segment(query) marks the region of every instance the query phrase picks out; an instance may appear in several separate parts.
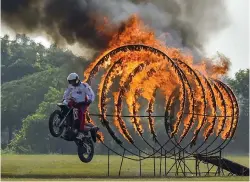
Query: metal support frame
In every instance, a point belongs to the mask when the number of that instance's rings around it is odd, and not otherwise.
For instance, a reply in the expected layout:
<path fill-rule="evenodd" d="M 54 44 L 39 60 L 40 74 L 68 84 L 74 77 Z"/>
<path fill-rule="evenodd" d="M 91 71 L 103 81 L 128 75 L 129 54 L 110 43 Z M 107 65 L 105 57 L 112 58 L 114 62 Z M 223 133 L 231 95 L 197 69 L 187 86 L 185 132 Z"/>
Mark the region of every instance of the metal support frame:
<path fill-rule="evenodd" d="M 218 160 L 219 165 L 217 166 L 213 164 L 209 164 L 208 162 L 204 162 L 199 160 L 198 157 L 195 158 L 196 162 L 196 176 L 201 176 L 201 174 L 204 174 L 204 176 L 212 176 L 210 175 L 219 176 L 225 176 L 230 175 L 231 172 L 227 171 L 225 174 L 224 171 L 222 167 L 222 149 L 218 151 L 217 155 L 212 155 L 212 156 L 208 154 L 207 154 L 204 156 L 203 157 L 207 159 L 208 158 L 212 157 Z M 205 165 L 207 170 L 202 172 L 200 170 L 200 166 L 201 164 Z M 215 169 L 215 172 L 211 171 L 214 169 Z"/>
<path fill-rule="evenodd" d="M 160 170 L 159 174 L 161 177 L 162 173 L 162 148 L 161 151 L 160 156 L 161 154 L 160 159 L 160 167 L 159 172 Z"/>
<path fill-rule="evenodd" d="M 156 176 L 156 173 L 155 164 L 156 166 L 155 161 L 155 153 L 153 159 L 154 159 L 154 176 Z M 153 150 L 154 154 L 155 152 L 155 150 Z"/>
<path fill-rule="evenodd" d="M 171 174 L 171 170 L 175 169 L 174 176 L 193 174 L 197 176 L 201 176 L 201 174 L 210 175 L 212 167 L 209 166 L 206 162 L 207 172 L 200 172 L 200 166 L 203 162 L 199 160 L 198 155 L 204 155 L 208 157 L 219 153 L 218 159 L 220 163 L 215 174 L 224 175 L 221 164 L 222 155 L 221 152 L 230 142 L 236 130 L 239 114 L 239 109 L 237 100 L 230 88 L 219 80 L 204 77 L 199 71 L 193 69 L 181 60 L 176 59 L 172 59 L 165 53 L 155 48 L 145 45 L 135 44 L 137 45 L 126 45 L 110 50 L 98 60 L 95 63 L 86 76 L 86 81 L 91 85 L 91 81 L 101 68 L 109 61 L 112 63 L 109 66 L 108 71 L 103 78 L 102 85 L 100 85 L 101 90 L 100 101 L 100 114 L 88 114 L 91 116 L 97 116 L 101 118 L 101 122 L 106 128 L 110 135 L 123 151 L 122 155 L 110 148 L 103 142 L 101 143 L 108 148 L 108 177 L 110 174 L 110 151 L 122 157 L 119 172 L 119 176 L 121 175 L 122 167 L 124 158 L 132 160 L 139 161 L 140 172 L 140 176 L 142 175 L 141 164 L 142 160 L 153 159 L 153 175 L 156 176 L 156 159 L 159 158 L 160 162 L 159 175 L 162 176 L 162 165 L 163 151 L 165 151 L 164 155 L 165 163 L 165 171 L 164 175 L 167 176 Z M 121 86 L 119 93 L 118 101 L 115 106 L 117 109 L 117 115 L 107 113 L 107 103 L 109 88 L 108 84 L 113 71 L 117 68 L 123 66 L 123 58 L 111 61 L 111 57 L 120 53 L 142 51 L 140 50 L 146 51 L 161 57 L 160 61 L 166 61 L 171 67 L 178 78 L 180 83 L 181 95 L 179 98 L 173 93 L 173 98 L 169 98 L 166 105 L 165 116 L 152 115 L 149 111 L 149 116 L 133 114 L 134 115 L 123 115 L 122 110 L 122 103 L 124 99 L 126 89 L 128 89 L 133 78 L 146 67 L 151 65 L 149 62 L 142 63 L 129 73 L 127 78 Z M 123 119 L 125 117 L 129 118 L 146 117 L 151 121 L 151 132 L 154 136 L 155 141 L 160 145 L 159 150 L 152 146 L 141 136 L 144 142 L 153 149 L 153 153 L 150 154 L 142 150 L 136 145 L 136 141 L 131 137 L 129 132 Z M 176 99 L 180 101 L 180 108 L 178 120 L 171 124 L 170 128 L 173 128 L 172 124 L 176 124 L 173 133 L 170 134 L 169 124 L 165 125 L 166 133 L 168 138 L 165 144 L 160 144 L 155 133 L 152 122 L 152 118 L 163 118 L 167 124 L 170 117 L 166 111 L 174 109 L 170 103 L 171 99 Z M 210 128 L 211 131 L 208 132 L 203 142 L 197 146 L 196 150 L 189 152 L 186 148 L 193 146 L 205 123 L 205 119 L 212 116 L 214 124 L 217 118 L 223 118 L 222 126 L 214 140 L 208 141 L 212 130 L 215 128 Z M 126 148 L 123 143 L 113 130 L 107 118 L 108 116 L 117 117 L 123 134 L 128 141 L 139 151 L 139 155 Z M 186 73 L 193 77 L 192 81 L 194 80 L 201 89 L 200 94 L 201 94 L 202 112 L 197 113 L 194 108 L 195 94 L 194 89 L 191 84 L 190 80 L 186 75 Z M 212 104 L 212 110 L 217 111 L 216 99 L 218 99 L 222 102 L 224 114 L 219 116 L 216 112 L 210 116 L 206 111 L 207 102 L 205 93 L 206 91 L 210 92 Z M 193 134 L 193 138 L 186 146 L 182 146 L 182 140 L 186 139 L 186 135 L 188 134 L 193 121 L 194 116 L 202 116 L 202 123 Z M 179 126 L 181 122 L 187 115 L 191 116 L 189 120 L 189 127 L 187 128 L 180 141 L 177 140 Z M 222 134 L 227 119 L 231 121 L 230 129 L 228 132 L 227 140 L 222 141 L 218 146 L 211 147 Z M 186 160 L 195 160 L 195 173 L 186 165 Z M 167 160 L 174 160 L 174 164 L 167 171 Z M 193 105 L 191 110 L 186 111 L 187 105 L 185 104 L 187 100 Z M 136 156 L 136 160 L 124 155 L 126 151 L 130 155 Z M 167 142 L 174 146 L 170 149 L 166 147 Z M 227 107 L 226 101 L 231 103 L 231 107 Z M 230 112 L 230 117 L 226 114 Z"/>
<path fill-rule="evenodd" d="M 106 175 L 110 176 L 110 149 L 108 147 L 108 174 Z"/>
<path fill-rule="evenodd" d="M 167 171 L 166 166 L 167 165 L 166 161 L 167 163 L 166 158 L 167 160 L 166 153 L 167 153 L 165 149 L 165 156 L 164 154 L 165 162 L 165 171 L 164 175 L 166 176 L 166 169 Z"/>
<path fill-rule="evenodd" d="M 141 153 L 139 149 L 139 162 L 140 174 L 140 178 L 142 174 L 141 171 L 142 173 L 141 164 Z"/>
<path fill-rule="evenodd" d="M 178 153 L 175 149 L 175 158 L 171 158 L 167 157 L 167 153 L 166 150 L 162 150 L 160 154 L 157 158 L 154 154 L 151 158 L 148 159 L 153 159 L 153 172 L 152 174 L 154 177 L 159 176 L 160 178 L 163 174 L 162 171 L 162 167 L 163 159 L 164 157 L 164 176 L 172 176 L 173 173 L 175 177 L 176 176 L 192 176 L 194 175 L 198 177 L 201 176 L 209 176 L 213 175 L 218 176 L 233 175 L 229 172 L 225 174 L 221 167 L 222 151 L 219 151 L 217 156 L 213 156 L 213 157 L 217 157 L 220 163 L 219 167 L 212 164 L 209 164 L 198 159 L 200 158 L 195 155 L 187 158 L 185 157 L 185 153 L 182 151 L 178 151 Z M 139 165 L 139 177 L 143 176 L 142 169 L 142 161 L 144 160 L 148 160 L 142 158 L 140 150 L 138 151 L 139 155 L 138 161 Z M 121 176 L 123 163 L 125 156 L 126 150 L 123 150 L 121 161 L 120 164 L 118 176 L 120 177 Z M 108 149 L 108 163 L 107 176 L 110 176 L 110 157 L 111 157 L 110 153 L 111 149 Z M 186 162 L 187 160 L 192 161 L 194 161 L 195 166 L 194 170 L 190 169 L 190 165 L 189 167 Z M 159 158 L 160 162 L 159 171 L 158 176 L 156 173 L 156 159 Z M 167 171 L 167 160 L 174 160 L 174 162 L 172 166 Z M 204 156 L 202 157 L 212 157 L 208 155 Z M 201 165 L 203 165 L 204 166 L 202 170 L 201 169 Z M 216 168 L 215 172 L 211 171 Z M 175 172 L 172 172 L 173 169 L 175 169 Z M 203 170 L 206 169 L 205 171 Z"/>
<path fill-rule="evenodd" d="M 121 162 L 119 172 L 119 177 L 121 175 L 121 171 L 123 163 L 123 161 L 126 150 L 124 148 L 124 150 Z"/>

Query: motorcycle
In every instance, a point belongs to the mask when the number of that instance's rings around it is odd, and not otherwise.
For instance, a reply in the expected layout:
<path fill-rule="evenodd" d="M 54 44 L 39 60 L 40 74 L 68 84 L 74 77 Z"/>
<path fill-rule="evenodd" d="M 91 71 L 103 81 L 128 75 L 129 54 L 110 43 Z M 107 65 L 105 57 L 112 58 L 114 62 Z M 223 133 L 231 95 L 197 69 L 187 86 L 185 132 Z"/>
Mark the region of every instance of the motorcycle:
<path fill-rule="evenodd" d="M 76 108 L 70 108 L 66 105 L 62 103 L 57 103 L 57 105 L 60 109 L 61 110 L 56 110 L 50 115 L 49 122 L 49 130 L 52 136 L 54 137 L 58 137 L 62 138 L 67 141 L 73 141 L 75 142 L 77 146 L 78 156 L 81 161 L 85 163 L 87 163 L 91 161 L 94 155 L 94 145 L 93 141 L 96 142 L 96 133 L 98 129 L 98 127 L 93 127 L 93 125 L 89 123 L 85 125 L 86 130 L 83 133 L 84 137 L 81 139 L 76 138 L 77 134 L 78 134 L 74 127 L 76 123 L 80 124 L 80 120 L 78 118 L 78 109 Z"/>

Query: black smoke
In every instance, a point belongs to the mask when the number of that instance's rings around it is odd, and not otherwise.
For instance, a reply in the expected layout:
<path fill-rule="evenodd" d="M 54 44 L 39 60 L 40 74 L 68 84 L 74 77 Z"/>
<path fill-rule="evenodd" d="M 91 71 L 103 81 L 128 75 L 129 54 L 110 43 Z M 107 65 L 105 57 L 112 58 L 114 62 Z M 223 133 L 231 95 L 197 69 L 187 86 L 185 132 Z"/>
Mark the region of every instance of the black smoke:
<path fill-rule="evenodd" d="M 129 18 L 134 13 L 138 14 L 148 26 L 154 29 L 157 36 L 162 37 L 169 45 L 188 49 L 194 52 L 199 51 L 203 51 L 204 44 L 211 39 L 213 35 L 224 28 L 228 25 L 228 16 L 223 0 L 143 0 L 139 1 L 117 0 L 43 0 L 39 1 L 31 0 L 2 0 L 2 22 L 19 33 L 46 33 L 55 42 L 59 44 L 73 44 L 77 42 L 83 45 L 98 49 L 104 48 L 110 39 L 109 33 L 120 27 L 121 22 Z M 105 29 L 105 35 L 96 28 L 101 26 Z M 103 26 L 105 19 L 107 17 L 111 24 Z M 162 36 L 167 32 L 169 33 L 167 37 Z"/>

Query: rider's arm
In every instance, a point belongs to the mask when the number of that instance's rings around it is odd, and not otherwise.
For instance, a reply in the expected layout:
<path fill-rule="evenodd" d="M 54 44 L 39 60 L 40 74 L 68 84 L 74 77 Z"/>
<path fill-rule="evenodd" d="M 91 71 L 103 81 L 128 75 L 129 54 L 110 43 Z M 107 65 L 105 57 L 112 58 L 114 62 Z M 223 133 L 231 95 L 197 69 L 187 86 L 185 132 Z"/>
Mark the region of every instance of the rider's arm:
<path fill-rule="evenodd" d="M 69 97 L 70 92 L 70 88 L 68 87 L 65 91 L 63 97 L 64 102 L 68 102 L 67 101 Z"/>
<path fill-rule="evenodd" d="M 84 83 L 85 87 L 84 88 L 86 95 L 87 93 L 88 98 L 88 102 L 92 103 L 94 101 L 95 97 L 95 95 L 91 87 L 86 83 Z"/>

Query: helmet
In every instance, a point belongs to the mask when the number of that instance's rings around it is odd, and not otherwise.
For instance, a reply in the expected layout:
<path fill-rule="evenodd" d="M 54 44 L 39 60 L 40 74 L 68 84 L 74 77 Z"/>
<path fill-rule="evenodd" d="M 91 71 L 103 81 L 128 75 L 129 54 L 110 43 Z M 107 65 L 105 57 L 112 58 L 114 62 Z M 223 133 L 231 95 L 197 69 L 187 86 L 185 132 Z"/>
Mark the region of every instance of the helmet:
<path fill-rule="evenodd" d="M 80 82 L 78 74 L 74 73 L 70 73 L 67 78 L 67 80 L 69 83 L 70 84 L 73 86 L 77 86 Z"/>

